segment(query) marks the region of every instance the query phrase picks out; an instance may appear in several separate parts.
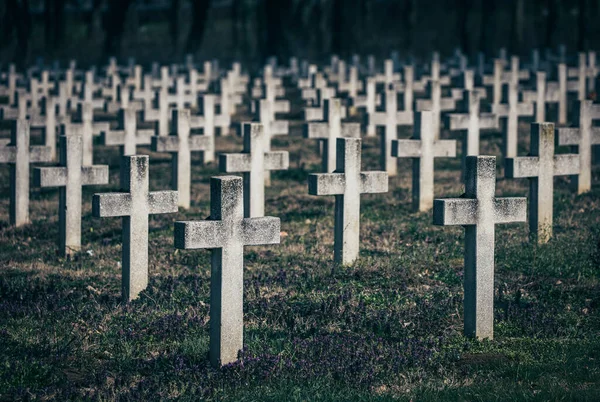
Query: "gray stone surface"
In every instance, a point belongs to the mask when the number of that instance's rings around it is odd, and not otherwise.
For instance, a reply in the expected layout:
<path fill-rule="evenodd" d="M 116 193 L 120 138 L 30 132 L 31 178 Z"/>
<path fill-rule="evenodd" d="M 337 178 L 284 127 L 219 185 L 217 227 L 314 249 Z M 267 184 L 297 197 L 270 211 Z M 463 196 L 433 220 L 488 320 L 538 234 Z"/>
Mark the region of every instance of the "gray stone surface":
<path fill-rule="evenodd" d="M 175 247 L 179 249 L 195 249 L 208 248 L 212 251 L 211 268 L 210 316 L 210 361 L 213 366 L 218 367 L 236 361 L 243 344 L 243 275 L 244 263 L 243 252 L 244 246 L 275 244 L 280 243 L 280 219 L 272 217 L 244 218 L 244 206 L 242 194 L 242 179 L 234 176 L 211 177 L 211 214 L 209 220 L 201 221 L 176 222 L 174 235 Z"/>
<path fill-rule="evenodd" d="M 333 172 L 336 168 L 336 139 L 344 137 L 352 137 L 356 138 L 360 137 L 360 123 L 342 123 L 342 112 L 343 108 L 340 99 L 326 99 L 324 102 L 324 122 L 304 124 L 304 134 L 305 138 L 317 139 L 323 143 L 322 168 L 324 172 Z"/>
<path fill-rule="evenodd" d="M 214 136 L 196 135 L 190 135 L 190 109 L 172 111 L 172 131 L 170 136 L 152 136 L 152 150 L 156 152 L 167 152 L 172 154 L 172 175 L 171 184 L 173 189 L 178 191 L 178 206 L 186 209 L 190 209 L 191 187 L 191 152 L 208 150 L 214 153 Z"/>
<path fill-rule="evenodd" d="M 123 156 L 121 160 L 121 186 L 123 193 L 113 193 L 97 194 L 93 195 L 92 210 L 95 217 L 123 217 L 122 276 L 122 296 L 124 301 L 129 301 L 138 297 L 139 293 L 147 287 L 148 281 L 148 216 L 152 214 L 174 213 L 178 212 L 178 195 L 176 191 L 165 191 L 149 192 L 149 157 L 144 155 L 136 156 Z"/>
<path fill-rule="evenodd" d="M 392 153 L 392 142 L 397 139 L 397 127 L 402 126 L 413 125 L 413 112 L 408 110 L 406 111 L 398 111 L 397 100 L 397 92 L 395 87 L 391 86 L 386 88 L 383 100 L 383 112 L 376 112 L 368 116 L 369 124 L 376 127 L 383 126 L 384 128 L 381 140 L 381 144 L 380 163 L 381 169 L 386 171 L 390 177 L 397 175 L 397 162 Z"/>
<path fill-rule="evenodd" d="M 553 186 L 554 176 L 567 175 L 577 175 L 580 171 L 580 156 L 576 154 L 563 154 L 555 155 L 554 123 L 533 123 L 531 127 L 531 151 L 529 156 L 506 159 L 506 178 L 530 178 L 529 216 L 530 233 L 537 239 L 538 243 L 547 243 L 552 236 L 553 206 Z"/>
<path fill-rule="evenodd" d="M 587 101 L 578 102 L 574 111 L 574 115 L 579 117 L 578 127 L 562 128 L 557 128 L 558 146 L 571 146 L 574 151 L 578 151 L 580 158 L 580 171 L 578 175 L 571 176 L 572 183 L 575 190 L 580 194 L 590 191 L 592 182 L 592 147 L 600 145 L 600 128 L 593 126 L 593 120 L 600 120 L 600 105 L 595 104 L 591 101 Z"/>
<path fill-rule="evenodd" d="M 70 136 L 60 136 L 60 167 L 46 167 L 34 169 L 34 185 L 42 188 L 59 187 L 59 251 L 63 256 L 78 252 L 81 247 L 82 186 L 108 184 L 109 169 L 107 165 L 87 166 L 82 166 L 83 141 L 81 136 L 72 135 Z"/>
<path fill-rule="evenodd" d="M 466 162 L 465 185 L 465 193 L 461 198 L 449 199 L 435 199 L 433 211 L 433 224 L 438 225 L 461 225 L 465 227 L 464 290 L 464 331 L 466 336 L 482 339 L 493 339 L 494 265 L 495 233 L 495 224 L 526 221 L 526 197 L 495 198 L 496 172 L 496 158 L 492 156 L 468 156 Z"/>
<path fill-rule="evenodd" d="M 29 215 L 30 163 L 45 162 L 52 162 L 51 148 L 44 146 L 30 146 L 30 126 L 29 121 L 22 119 L 11 122 L 11 140 L 9 144 L 0 149 L 0 163 L 6 163 L 10 165 L 10 224 L 18 227 L 29 223 Z"/>
<path fill-rule="evenodd" d="M 244 183 L 244 213 L 246 217 L 259 217 L 264 216 L 265 196 L 265 181 L 264 177 L 265 171 L 276 170 L 287 170 L 289 166 L 289 155 L 287 151 L 269 152 L 265 152 L 265 143 L 266 141 L 262 124 L 256 123 L 243 123 L 242 127 L 244 139 L 244 149 L 243 153 L 235 154 L 223 154 L 219 155 L 219 164 L 221 172 L 232 173 L 243 173 Z"/>
<path fill-rule="evenodd" d="M 335 224 L 334 247 L 334 262 L 345 265 L 352 264 L 359 256 L 360 230 L 360 194 L 367 193 L 384 193 L 388 191 L 388 174 L 383 171 L 361 172 L 361 140 L 357 138 L 337 138 L 337 167 L 335 173 L 313 174 L 309 175 L 308 182 L 309 194 L 318 196 L 329 195 L 335 195 Z"/>
<path fill-rule="evenodd" d="M 150 129 L 141 130 L 137 128 L 136 111 L 132 108 L 120 109 L 119 116 L 119 128 L 114 130 L 110 129 L 101 133 L 101 142 L 106 146 L 120 146 L 120 151 L 122 156 L 128 156 L 136 154 L 137 145 L 150 145 L 152 136 L 154 135 L 154 130 Z"/>
<path fill-rule="evenodd" d="M 434 159 L 441 157 L 456 157 L 456 141 L 435 139 L 434 134 L 434 116 L 432 111 L 425 111 L 421 112 L 415 112 L 415 117 L 414 134 L 412 139 L 404 140 L 394 140 L 392 143 L 392 156 L 399 158 L 413 158 L 413 173 L 412 188 L 413 208 L 417 211 L 426 211 L 432 208 L 434 196 Z"/>

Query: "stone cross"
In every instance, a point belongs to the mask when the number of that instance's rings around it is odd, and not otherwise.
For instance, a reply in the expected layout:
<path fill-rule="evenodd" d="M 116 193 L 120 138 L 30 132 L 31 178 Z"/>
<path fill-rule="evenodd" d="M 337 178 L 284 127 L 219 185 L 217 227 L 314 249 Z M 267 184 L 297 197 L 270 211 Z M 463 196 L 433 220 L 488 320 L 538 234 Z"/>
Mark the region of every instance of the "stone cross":
<path fill-rule="evenodd" d="M 220 170 L 227 173 L 243 173 L 244 181 L 244 217 L 259 217 L 264 216 L 265 192 L 265 171 L 276 170 L 287 170 L 289 166 L 289 153 L 284 151 L 274 152 L 265 152 L 265 145 L 266 141 L 262 124 L 254 123 L 244 123 L 242 127 L 244 139 L 244 152 L 237 154 L 221 154 L 219 161 Z"/>
<path fill-rule="evenodd" d="M 360 230 L 360 194 L 367 193 L 384 193 L 388 191 L 388 174 L 382 171 L 361 172 L 361 138 L 338 138 L 336 143 L 337 149 L 337 167 L 334 173 L 310 174 L 308 180 L 309 195 L 323 196 L 330 195 L 335 195 L 334 252 L 334 262 L 339 264 L 346 265 L 352 264 L 359 256 Z"/>
<path fill-rule="evenodd" d="M 462 142 L 462 152 L 463 170 L 466 156 L 474 156 L 479 155 L 480 149 L 480 129 L 494 129 L 498 128 L 498 118 L 492 113 L 480 113 L 480 107 L 482 96 L 480 92 L 473 90 L 465 90 L 460 103 L 461 113 L 453 113 L 448 115 L 448 126 L 450 131 L 466 130 L 466 136 Z"/>
<path fill-rule="evenodd" d="M 20 119 L 11 122 L 11 140 L 10 144 L 0 148 L 0 163 L 6 163 L 10 165 L 10 178 L 11 182 L 10 205 L 10 224 L 18 227 L 29 223 L 29 215 L 30 163 L 45 162 L 52 162 L 51 148 L 44 146 L 30 146 L 30 126 L 29 121 Z"/>
<path fill-rule="evenodd" d="M 56 141 L 57 143 L 56 132 L 57 121 L 56 116 L 56 98 L 49 96 L 43 97 L 41 103 L 42 107 L 41 109 L 42 113 L 34 113 L 30 115 L 30 128 L 36 128 L 41 127 L 43 130 L 44 144 L 51 149 L 52 160 L 56 160 Z"/>
<path fill-rule="evenodd" d="M 190 135 L 190 109 L 172 111 L 172 133 L 168 136 L 152 136 L 152 150 L 156 152 L 168 152 L 172 154 L 172 175 L 171 184 L 173 189 L 178 191 L 178 206 L 186 209 L 190 209 L 191 169 L 191 151 L 203 151 L 207 150 L 214 153 L 214 136 L 200 135 Z"/>
<path fill-rule="evenodd" d="M 546 82 L 546 72 L 542 71 L 538 71 L 536 74 L 536 87 L 534 91 L 522 91 L 524 102 L 535 102 L 535 120 L 540 123 L 546 121 L 546 107 L 547 103 L 560 103 L 560 97 L 559 86 L 557 82 Z"/>
<path fill-rule="evenodd" d="M 432 80 L 429 84 L 429 91 L 430 99 L 418 99 L 416 102 L 416 111 L 421 111 L 430 110 L 433 114 L 433 125 L 434 135 L 437 140 L 440 137 L 441 127 L 441 115 L 443 111 L 452 111 L 456 109 L 456 101 L 451 97 L 447 98 L 442 96 L 441 82 L 438 80 Z"/>
<path fill-rule="evenodd" d="M 222 115 L 215 115 L 215 95 L 211 94 L 204 94 L 200 99 L 201 115 L 190 115 L 190 122 L 191 128 L 202 128 L 203 135 L 209 137 L 215 137 L 215 127 L 221 127 L 221 129 L 230 125 L 230 116 Z M 202 155 L 204 163 L 209 163 L 215 160 L 214 146 L 213 149 L 208 149 L 204 150 Z"/>
<path fill-rule="evenodd" d="M 586 100 L 577 103 L 577 107 L 575 111 L 579 116 L 579 126 L 571 128 L 557 128 L 558 146 L 571 146 L 578 150 L 580 158 L 580 170 L 578 175 L 571 176 L 572 183 L 578 194 L 582 194 L 591 190 L 592 178 L 592 147 L 600 145 L 600 127 L 593 127 L 593 120 L 600 120 L 600 105 L 595 104 L 591 101 Z"/>
<path fill-rule="evenodd" d="M 180 222 L 175 222 L 174 239 L 176 249 L 211 249 L 212 256 L 210 304 L 210 359 L 212 366 L 219 367 L 237 361 L 238 352 L 243 348 L 243 275 L 244 261 L 243 256 L 244 246 L 280 244 L 280 218 L 268 217 L 244 218 L 244 204 L 242 193 L 242 178 L 233 176 L 211 177 L 211 214 L 209 220 Z"/>
<path fill-rule="evenodd" d="M 106 146 L 120 146 L 120 151 L 122 156 L 134 155 L 136 152 L 137 145 L 150 145 L 154 130 L 150 129 L 143 130 L 137 129 L 136 112 L 135 110 L 131 108 L 121 109 L 119 113 L 119 128 L 115 130 L 110 129 L 101 133 L 101 142 Z"/>
<path fill-rule="evenodd" d="M 78 123 L 69 123 L 61 126 L 62 134 L 67 136 L 76 135 L 80 136 L 82 139 L 82 163 L 85 167 L 93 164 L 93 113 L 92 104 L 89 102 L 83 102 L 78 105 L 77 114 L 79 121 Z"/>
<path fill-rule="evenodd" d="M 178 212 L 178 195 L 176 191 L 165 191 L 149 192 L 149 157 L 145 155 L 123 156 L 121 160 L 121 187 L 124 192 L 118 193 L 94 194 L 92 205 L 94 217 L 123 217 L 122 276 L 122 295 L 124 301 L 130 301 L 136 298 L 147 286 L 148 282 L 148 215 L 155 214 L 174 213 Z"/>
<path fill-rule="evenodd" d="M 72 136 L 60 136 L 60 167 L 46 167 L 34 169 L 34 185 L 42 188 L 55 187 L 60 187 L 59 204 L 59 251 L 63 256 L 79 252 L 81 245 L 82 186 L 108 184 L 109 169 L 107 165 L 87 166 L 82 166 L 83 141 L 81 136 L 70 135 Z"/>
<path fill-rule="evenodd" d="M 516 157 L 518 146 L 518 119 L 522 116 L 533 116 L 534 109 L 532 103 L 519 102 L 518 82 L 514 80 L 508 85 L 508 104 L 504 104 L 492 105 L 492 111 L 498 118 L 506 118 L 507 120 L 504 130 L 503 156 L 506 158 Z"/>
<path fill-rule="evenodd" d="M 342 123 L 342 107 L 340 99 L 326 99 L 324 102 L 324 122 L 314 123 L 309 123 L 304 126 L 304 134 L 305 138 L 310 138 L 317 139 L 323 142 L 322 168 L 324 172 L 333 172 L 336 168 L 336 142 L 337 138 L 346 137 L 360 137 L 360 123 Z"/>
<path fill-rule="evenodd" d="M 433 224 L 442 226 L 455 225 L 465 226 L 464 281 L 464 331 L 466 336 L 482 339 L 493 339 L 494 305 L 494 266 L 495 224 L 526 221 L 526 197 L 495 198 L 496 170 L 496 158 L 492 156 L 468 156 L 466 162 L 465 185 L 464 197 L 452 199 L 435 199 L 433 211 Z"/>
<path fill-rule="evenodd" d="M 421 212 L 430 210 L 433 206 L 434 194 L 434 159 L 440 157 L 456 157 L 456 141 L 435 139 L 433 129 L 433 114 L 431 111 L 415 112 L 415 119 L 413 139 L 408 139 L 394 140 L 392 143 L 392 156 L 399 158 L 413 158 L 413 173 L 412 186 L 413 208 L 417 211 Z"/>
<path fill-rule="evenodd" d="M 256 110 L 257 120 L 262 124 L 265 138 L 265 152 L 271 152 L 271 142 L 273 137 L 279 135 L 289 135 L 289 122 L 285 120 L 276 120 L 275 112 L 274 110 L 275 102 L 272 102 L 266 99 L 262 99 L 256 102 Z M 265 174 L 265 185 L 270 187 L 270 173 L 268 170 Z"/>
<path fill-rule="evenodd" d="M 579 154 L 563 154 L 555 155 L 554 130 L 554 123 L 533 123 L 531 127 L 531 149 L 530 156 L 511 158 L 506 159 L 506 178 L 530 178 L 529 213 L 530 234 L 536 238 L 539 243 L 547 243 L 552 236 L 553 206 L 553 177 L 563 175 L 577 175 L 580 171 Z"/>
<path fill-rule="evenodd" d="M 169 122 L 168 120 L 169 116 L 168 93 L 168 89 L 162 89 L 156 92 L 155 97 L 155 108 L 147 109 L 143 109 L 142 117 L 142 121 L 151 121 L 156 123 L 156 131 L 159 136 L 164 136 L 169 135 Z"/>
<path fill-rule="evenodd" d="M 383 107 L 383 112 L 376 112 L 368 116 L 369 123 L 378 126 L 385 126 L 381 140 L 380 166 L 382 170 L 386 171 L 389 177 L 397 175 L 397 161 L 392 155 L 392 142 L 397 139 L 397 127 L 405 125 L 413 125 L 413 111 L 398 111 L 397 102 L 397 91 L 392 85 L 386 88 L 384 96 L 382 99 Z"/>

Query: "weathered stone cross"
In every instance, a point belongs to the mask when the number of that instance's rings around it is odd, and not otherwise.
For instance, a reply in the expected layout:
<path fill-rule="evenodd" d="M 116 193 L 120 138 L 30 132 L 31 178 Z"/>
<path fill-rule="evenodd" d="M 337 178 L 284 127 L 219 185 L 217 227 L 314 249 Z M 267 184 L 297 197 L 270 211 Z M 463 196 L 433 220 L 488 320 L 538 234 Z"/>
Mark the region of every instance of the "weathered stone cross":
<path fill-rule="evenodd" d="M 431 99 L 418 99 L 416 102 L 416 111 L 423 111 L 430 110 L 433 114 L 433 131 L 436 139 L 440 138 L 441 126 L 441 115 L 443 111 L 452 111 L 456 109 L 456 101 L 451 97 L 442 97 L 442 93 L 441 82 L 438 80 L 429 81 L 428 90 Z"/>
<path fill-rule="evenodd" d="M 479 155 L 480 149 L 480 129 L 493 129 L 498 128 L 498 118 L 492 113 L 480 113 L 480 108 L 481 100 L 483 95 L 478 91 L 472 90 L 465 90 L 460 103 L 461 113 L 453 113 L 448 115 L 448 127 L 450 131 L 466 130 L 466 136 L 462 142 L 462 164 L 464 170 L 466 156 L 472 156 Z"/>
<path fill-rule="evenodd" d="M 361 172 L 361 138 L 338 138 L 336 143 L 337 147 L 337 168 L 334 173 L 310 174 L 308 180 L 309 194 L 318 196 L 329 195 L 335 195 L 335 209 L 334 262 L 344 265 L 352 264 L 358 258 L 360 238 L 360 194 L 367 193 L 384 193 L 388 191 L 388 174 L 383 171 Z"/>
<path fill-rule="evenodd" d="M 29 223 L 29 215 L 30 163 L 45 162 L 51 162 L 52 158 L 51 149 L 46 146 L 30 146 L 30 126 L 29 121 L 20 119 L 11 122 L 11 140 L 10 144 L 0 148 L 0 163 L 6 163 L 10 165 L 11 192 L 10 195 L 10 224 L 18 227 L 23 225 Z"/>
<path fill-rule="evenodd" d="M 412 186 L 413 208 L 417 211 L 426 211 L 432 208 L 434 197 L 434 159 L 441 157 L 456 157 L 456 141 L 435 139 L 433 129 L 433 114 L 431 111 L 415 112 L 415 119 L 413 139 L 394 140 L 392 143 L 392 156 L 399 158 L 413 158 L 413 173 Z"/>
<path fill-rule="evenodd" d="M 468 156 L 466 162 L 465 185 L 465 193 L 462 198 L 448 199 L 438 199 L 434 200 L 433 221 L 434 225 L 465 225 L 464 282 L 464 331 L 466 336 L 481 338 L 493 338 L 494 264 L 495 224 L 526 221 L 526 197 L 502 198 L 495 198 L 496 170 L 496 158 L 492 156 Z"/>
<path fill-rule="evenodd" d="M 531 127 L 531 149 L 530 156 L 511 158 L 506 159 L 506 178 L 530 178 L 529 215 L 530 234 L 536 238 L 539 243 L 547 243 L 552 236 L 554 176 L 567 175 L 577 175 L 580 171 L 579 154 L 563 154 L 555 155 L 554 130 L 554 123 L 533 123 Z"/>
<path fill-rule="evenodd" d="M 203 151 L 207 150 L 214 153 L 214 136 L 198 135 L 190 135 L 190 109 L 172 111 L 172 131 L 170 136 L 152 136 L 152 150 L 156 152 L 167 152 L 172 154 L 172 174 L 171 185 L 173 189 L 178 191 L 178 206 L 186 209 L 190 209 L 191 173 L 191 151 Z"/>
<path fill-rule="evenodd" d="M 120 109 L 119 116 L 119 128 L 115 130 L 110 129 L 101 133 L 101 142 L 107 146 L 120 146 L 120 151 L 122 156 L 136 155 L 136 151 L 137 145 L 150 145 L 154 130 L 150 129 L 137 129 L 136 112 L 133 108 Z"/>
<path fill-rule="evenodd" d="M 381 169 L 387 172 L 388 176 L 397 176 L 397 161 L 392 155 L 392 142 L 397 139 L 397 127 L 404 125 L 413 125 L 413 111 L 398 111 L 397 100 L 397 91 L 392 85 L 386 88 L 385 94 L 382 100 L 383 106 L 383 112 L 376 112 L 368 116 L 369 123 L 376 126 L 385 126 L 381 140 L 381 144 L 380 163 Z"/>
<path fill-rule="evenodd" d="M 59 206 L 59 251 L 63 256 L 78 252 L 81 247 L 82 186 L 108 184 L 108 178 L 109 170 L 107 165 L 87 166 L 82 166 L 83 141 L 81 136 L 70 135 L 72 136 L 60 136 L 60 167 L 46 167 L 34 169 L 34 185 L 42 188 L 55 187 L 60 187 Z"/>
<path fill-rule="evenodd" d="M 233 154 L 221 154 L 219 161 L 220 170 L 227 173 L 243 173 L 244 181 L 244 217 L 259 217 L 264 216 L 265 192 L 265 171 L 274 170 L 286 170 L 289 166 L 289 155 L 287 151 L 269 152 L 265 152 L 265 136 L 262 124 L 256 123 L 244 123 L 242 127 L 244 139 L 244 149 L 243 153 Z"/>
<path fill-rule="evenodd" d="M 571 146 L 577 148 L 580 158 L 580 170 L 578 174 L 571 177 L 574 188 L 580 194 L 587 192 L 591 190 L 592 172 L 592 147 L 600 145 L 600 128 L 592 126 L 593 120 L 600 120 L 600 105 L 595 104 L 591 101 L 578 101 L 576 113 L 578 112 L 579 118 L 579 127 L 569 128 L 557 128 L 558 146 Z"/>
<path fill-rule="evenodd" d="M 212 257 L 210 304 L 210 361 L 213 366 L 218 367 L 236 361 L 243 344 L 243 276 L 244 260 L 243 256 L 244 246 L 280 244 L 280 218 L 268 217 L 244 218 L 244 204 L 242 193 L 242 178 L 233 176 L 211 177 L 211 214 L 209 220 L 199 221 L 176 222 L 174 236 L 176 249 L 211 249 Z"/>
<path fill-rule="evenodd" d="M 336 168 L 336 142 L 337 138 L 346 137 L 360 137 L 360 123 L 342 123 L 342 107 L 340 99 L 326 99 L 324 102 L 324 122 L 304 124 L 304 137 L 317 139 L 323 142 L 322 169 L 325 172 L 333 172 Z"/>
<path fill-rule="evenodd" d="M 94 217 L 123 217 L 122 248 L 122 296 L 124 301 L 134 300 L 147 286 L 148 282 L 148 216 L 152 214 L 177 213 L 178 195 L 176 191 L 165 191 L 149 192 L 149 157 L 144 155 L 136 156 L 123 156 L 121 160 L 121 187 L 124 192 L 118 193 L 94 194 L 92 205 Z"/>

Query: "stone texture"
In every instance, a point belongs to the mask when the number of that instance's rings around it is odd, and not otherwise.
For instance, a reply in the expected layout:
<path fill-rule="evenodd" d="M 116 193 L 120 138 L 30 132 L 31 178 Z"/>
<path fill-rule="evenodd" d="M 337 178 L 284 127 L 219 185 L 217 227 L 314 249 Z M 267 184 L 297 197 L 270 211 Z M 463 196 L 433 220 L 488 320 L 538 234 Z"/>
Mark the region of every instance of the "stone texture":
<path fill-rule="evenodd" d="M 101 133 L 101 142 L 106 146 L 120 146 L 120 151 L 122 156 L 136 155 L 137 145 L 150 145 L 152 136 L 154 135 L 154 130 L 142 130 L 137 128 L 136 111 L 132 108 L 126 109 L 121 109 L 119 115 L 119 127 L 115 130 L 110 129 Z"/>
<path fill-rule="evenodd" d="M 381 146 L 380 161 L 381 169 L 387 172 L 389 177 L 397 175 L 397 162 L 392 153 L 392 142 L 397 139 L 397 127 L 405 125 L 413 125 L 413 111 L 398 111 L 397 100 L 397 90 L 392 86 L 386 88 L 383 100 L 383 112 L 376 112 L 368 116 L 369 124 L 376 126 L 384 126 L 384 129 L 381 140 Z"/>
<path fill-rule="evenodd" d="M 10 224 L 18 227 L 29 223 L 29 215 L 30 163 L 45 162 L 52 162 L 51 148 L 44 146 L 30 146 L 30 126 L 29 121 L 20 119 L 15 121 L 11 122 L 11 140 L 9 144 L 0 149 L 0 163 L 6 163 L 10 165 Z"/>
<path fill-rule="evenodd" d="M 422 112 L 415 112 L 415 122 L 413 139 L 405 140 L 394 140 L 392 143 L 392 156 L 399 158 L 413 158 L 413 178 L 412 182 L 413 200 L 413 208 L 418 211 L 426 211 L 432 208 L 434 196 L 434 159 L 441 157 L 456 157 L 456 140 L 443 140 L 435 139 L 434 134 L 434 116 L 432 111 L 424 111 Z"/>
<path fill-rule="evenodd" d="M 309 195 L 335 195 L 335 224 L 334 247 L 334 261 L 339 264 L 346 265 L 352 264 L 358 257 L 359 253 L 360 233 L 360 194 L 367 193 L 384 193 L 388 191 L 388 174 L 382 171 L 361 172 L 361 140 L 357 138 L 337 138 L 337 167 L 335 173 L 315 174 L 309 175 L 308 182 Z"/>
<path fill-rule="evenodd" d="M 244 204 L 242 194 L 242 179 L 234 176 L 211 177 L 211 214 L 209 220 L 201 221 L 175 222 L 175 247 L 179 249 L 194 249 L 209 248 L 212 254 L 211 267 L 210 318 L 210 361 L 213 366 L 218 367 L 237 361 L 238 353 L 243 347 L 243 273 L 244 265 L 243 250 L 245 246 L 272 244 L 280 244 L 280 219 L 272 217 L 244 218 Z"/>
<path fill-rule="evenodd" d="M 600 105 L 595 104 L 591 101 L 586 100 L 577 103 L 574 113 L 579 118 L 578 127 L 566 128 L 557 128 L 558 146 L 571 146 L 574 151 L 578 151 L 580 158 L 580 170 L 578 175 L 571 176 L 571 180 L 574 188 L 578 194 L 582 194 L 591 190 L 592 178 L 592 149 L 594 145 L 596 146 L 600 145 L 600 128 L 593 126 L 593 120 L 600 120 Z"/>
<path fill-rule="evenodd" d="M 122 276 L 122 295 L 124 301 L 129 301 L 138 297 L 139 293 L 147 287 L 148 281 L 148 216 L 152 214 L 174 213 L 178 211 L 178 195 L 176 191 L 165 191 L 149 192 L 149 159 L 147 155 L 123 156 L 121 160 L 121 187 L 123 192 L 117 193 L 94 194 L 92 205 L 94 217 L 123 217 Z"/>
<path fill-rule="evenodd" d="M 178 191 L 178 206 L 186 209 L 190 209 L 191 189 L 191 152 L 208 150 L 214 153 L 214 137 L 202 135 L 190 135 L 190 109 L 172 111 L 172 131 L 170 136 L 152 136 L 152 150 L 156 152 L 167 152 L 172 154 L 172 167 L 171 171 L 172 175 L 171 184 L 173 189 Z"/>
<path fill-rule="evenodd" d="M 95 185 L 108 184 L 109 169 L 107 165 L 87 166 L 82 166 L 83 142 L 81 136 L 72 135 L 70 136 L 60 136 L 60 167 L 46 167 L 34 169 L 34 185 L 42 188 L 59 187 L 59 251 L 63 256 L 78 252 L 81 247 L 82 186 Z"/>
<path fill-rule="evenodd" d="M 553 206 L 553 186 L 554 176 L 565 175 L 576 175 L 580 172 L 579 154 L 565 154 L 555 155 L 554 123 L 533 123 L 531 127 L 531 151 L 529 156 L 506 159 L 506 178 L 530 178 L 529 215 L 530 233 L 537 239 L 538 243 L 546 243 L 552 236 Z"/>
<path fill-rule="evenodd" d="M 265 171 L 276 170 L 287 170 L 289 166 L 289 155 L 287 151 L 269 152 L 265 152 L 265 144 L 266 140 L 262 124 L 256 123 L 243 123 L 242 127 L 244 139 L 244 149 L 243 153 L 235 154 L 221 154 L 219 161 L 220 170 L 227 173 L 243 173 L 244 183 L 244 217 L 259 217 L 264 216 L 265 194 Z"/>
<path fill-rule="evenodd" d="M 323 143 L 322 168 L 324 172 L 333 172 L 336 168 L 336 139 L 343 137 L 360 137 L 360 123 L 342 123 L 342 107 L 340 99 L 326 99 L 324 102 L 324 122 L 314 123 L 309 123 L 304 126 L 304 134 L 305 138 L 317 139 Z"/>
<path fill-rule="evenodd" d="M 526 201 L 525 197 L 495 198 L 496 170 L 496 158 L 492 156 L 468 156 L 466 162 L 465 185 L 465 193 L 461 198 L 449 199 L 438 199 L 434 200 L 433 221 L 434 225 L 461 225 L 465 227 L 464 290 L 464 331 L 466 336 L 482 339 L 493 338 L 494 311 L 493 307 L 494 293 L 494 268 L 495 224 L 515 222 L 524 222 L 526 218 Z"/>

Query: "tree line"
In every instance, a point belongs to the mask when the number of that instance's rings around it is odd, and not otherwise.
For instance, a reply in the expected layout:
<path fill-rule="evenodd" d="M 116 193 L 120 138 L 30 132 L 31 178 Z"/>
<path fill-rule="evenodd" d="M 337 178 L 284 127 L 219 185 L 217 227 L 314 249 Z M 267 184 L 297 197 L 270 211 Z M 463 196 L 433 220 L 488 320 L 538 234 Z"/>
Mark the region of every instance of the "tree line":
<path fill-rule="evenodd" d="M 526 53 L 530 47 L 551 48 L 565 41 L 580 51 L 595 46 L 598 38 L 594 22 L 600 15 L 600 0 L 433 0 L 425 2 L 412 0 L 163 0 L 155 13 L 168 27 L 168 37 L 159 44 L 170 49 L 169 58 L 180 57 L 184 54 L 202 51 L 207 29 L 222 23 L 229 26 L 228 33 L 217 38 L 226 44 L 219 48 L 224 54 L 220 56 L 261 62 L 273 54 L 283 59 L 293 55 L 321 60 L 328 54 L 335 53 L 346 58 L 354 53 L 376 53 L 396 49 L 405 54 L 417 54 L 434 49 L 449 52 L 456 46 L 471 55 L 481 51 L 490 55 L 501 45 L 518 54 Z M 85 27 L 86 37 L 100 52 L 102 58 L 121 55 L 123 39 L 126 35 L 138 35 L 140 22 L 135 13 L 145 5 L 152 4 L 153 0 L 1 0 L 0 5 L 0 48 L 13 47 L 13 60 L 20 63 L 29 62 L 34 25 L 43 25 L 43 56 L 54 57 L 71 37 L 68 28 L 77 23 Z M 43 11 L 38 17 L 33 14 L 34 6 Z"/>

